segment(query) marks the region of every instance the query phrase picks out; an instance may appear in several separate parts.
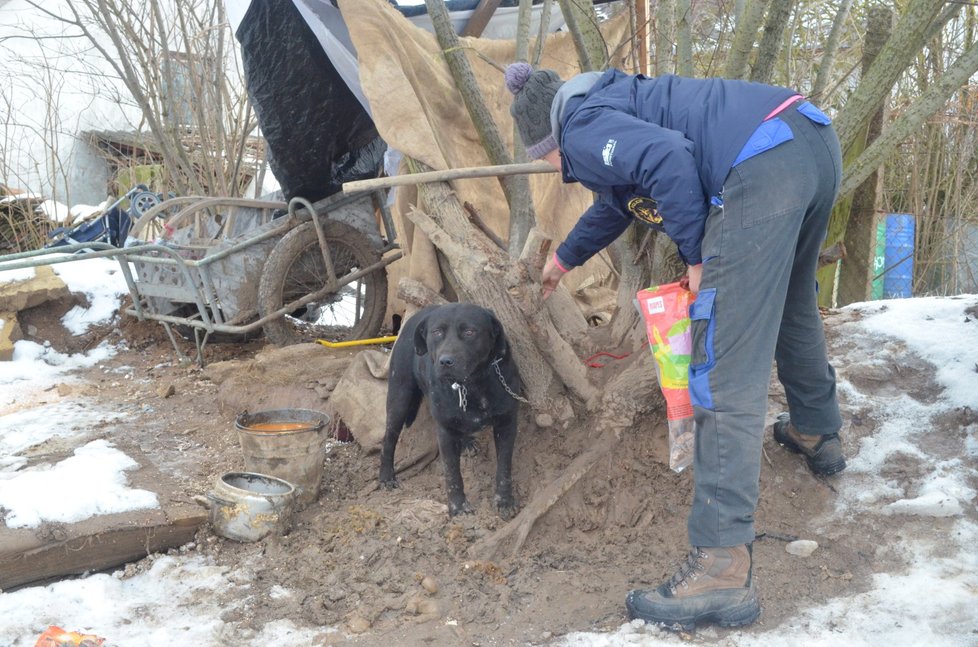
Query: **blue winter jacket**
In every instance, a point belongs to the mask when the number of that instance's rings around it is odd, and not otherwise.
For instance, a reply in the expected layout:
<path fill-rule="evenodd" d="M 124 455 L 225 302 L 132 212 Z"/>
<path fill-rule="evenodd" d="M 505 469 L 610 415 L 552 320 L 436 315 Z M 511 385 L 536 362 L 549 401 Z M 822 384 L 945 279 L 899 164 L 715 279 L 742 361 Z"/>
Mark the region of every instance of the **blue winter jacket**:
<path fill-rule="evenodd" d="M 767 115 L 795 93 L 789 89 L 736 80 L 686 78 L 670 75 L 651 78 L 609 69 L 584 95 L 569 98 L 559 119 L 564 182 L 577 181 L 597 194 L 595 202 L 582 216 L 556 253 L 564 266 L 579 266 L 622 234 L 634 218 L 666 233 L 678 246 L 680 255 L 687 264 L 701 263 L 701 245 L 710 198 L 719 195 L 726 177 L 742 148 Z"/>

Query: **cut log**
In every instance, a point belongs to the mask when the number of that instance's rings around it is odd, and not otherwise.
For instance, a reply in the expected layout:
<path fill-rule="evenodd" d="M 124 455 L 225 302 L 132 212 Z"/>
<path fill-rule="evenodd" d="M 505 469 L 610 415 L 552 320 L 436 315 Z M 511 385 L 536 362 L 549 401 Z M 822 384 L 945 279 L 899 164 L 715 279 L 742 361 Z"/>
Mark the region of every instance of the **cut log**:
<path fill-rule="evenodd" d="M 140 559 L 152 553 L 168 550 L 193 541 L 198 530 L 207 520 L 207 514 L 199 505 L 183 504 L 163 510 L 151 510 L 98 516 L 73 524 L 57 524 L 40 533 L 27 530 L 0 528 L 0 591 L 29 584 L 44 582 L 82 573 L 107 569 Z"/>

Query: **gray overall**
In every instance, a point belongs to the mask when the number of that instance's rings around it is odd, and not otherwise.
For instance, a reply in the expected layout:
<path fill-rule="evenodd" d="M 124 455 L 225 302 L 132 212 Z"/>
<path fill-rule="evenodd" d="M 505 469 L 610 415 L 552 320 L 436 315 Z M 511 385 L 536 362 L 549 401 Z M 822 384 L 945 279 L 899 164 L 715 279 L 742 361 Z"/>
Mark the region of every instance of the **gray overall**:
<path fill-rule="evenodd" d="M 827 359 L 823 329 L 816 302 L 816 264 L 841 176 L 841 155 L 838 140 L 831 126 L 815 123 L 791 105 L 777 116 L 790 126 L 795 138 L 737 164 L 726 177 L 720 206 L 712 206 L 706 223 L 702 251 L 704 262 L 700 291 L 691 309 L 693 344 L 690 372 L 690 390 L 695 412 L 696 440 L 694 464 L 695 495 L 687 526 L 691 545 L 704 547 L 741 545 L 754 540 L 754 513 L 758 500 L 761 453 L 772 361 L 776 361 L 779 381 L 784 385 L 792 424 L 803 434 L 837 433 L 841 426 L 833 369 Z"/>

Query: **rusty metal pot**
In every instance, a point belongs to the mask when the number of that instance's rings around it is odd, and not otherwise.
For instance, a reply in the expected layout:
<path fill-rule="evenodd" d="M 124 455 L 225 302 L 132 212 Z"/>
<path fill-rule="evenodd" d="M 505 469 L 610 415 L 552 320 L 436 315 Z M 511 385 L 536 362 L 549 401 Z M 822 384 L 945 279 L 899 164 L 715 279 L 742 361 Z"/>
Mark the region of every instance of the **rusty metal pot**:
<path fill-rule="evenodd" d="M 216 479 L 213 490 L 204 497 L 196 497 L 197 502 L 209 509 L 209 521 L 215 533 L 226 538 L 243 542 L 255 542 L 271 534 L 285 535 L 291 530 L 296 490 L 292 484 L 280 478 L 252 472 L 229 472 Z"/>

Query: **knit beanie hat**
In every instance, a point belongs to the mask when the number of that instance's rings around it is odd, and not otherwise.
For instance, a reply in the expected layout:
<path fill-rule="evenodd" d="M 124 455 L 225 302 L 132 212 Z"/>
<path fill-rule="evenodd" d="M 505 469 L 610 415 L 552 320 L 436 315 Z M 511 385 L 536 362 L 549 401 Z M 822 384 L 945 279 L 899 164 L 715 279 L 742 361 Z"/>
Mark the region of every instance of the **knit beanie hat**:
<path fill-rule="evenodd" d="M 506 69 L 505 74 L 506 87 L 515 95 L 510 109 L 529 159 L 538 159 L 559 147 L 553 134 L 550 114 L 554 96 L 563 83 L 555 71 L 544 69 L 534 71 L 528 63 L 520 62 L 509 65 Z"/>

